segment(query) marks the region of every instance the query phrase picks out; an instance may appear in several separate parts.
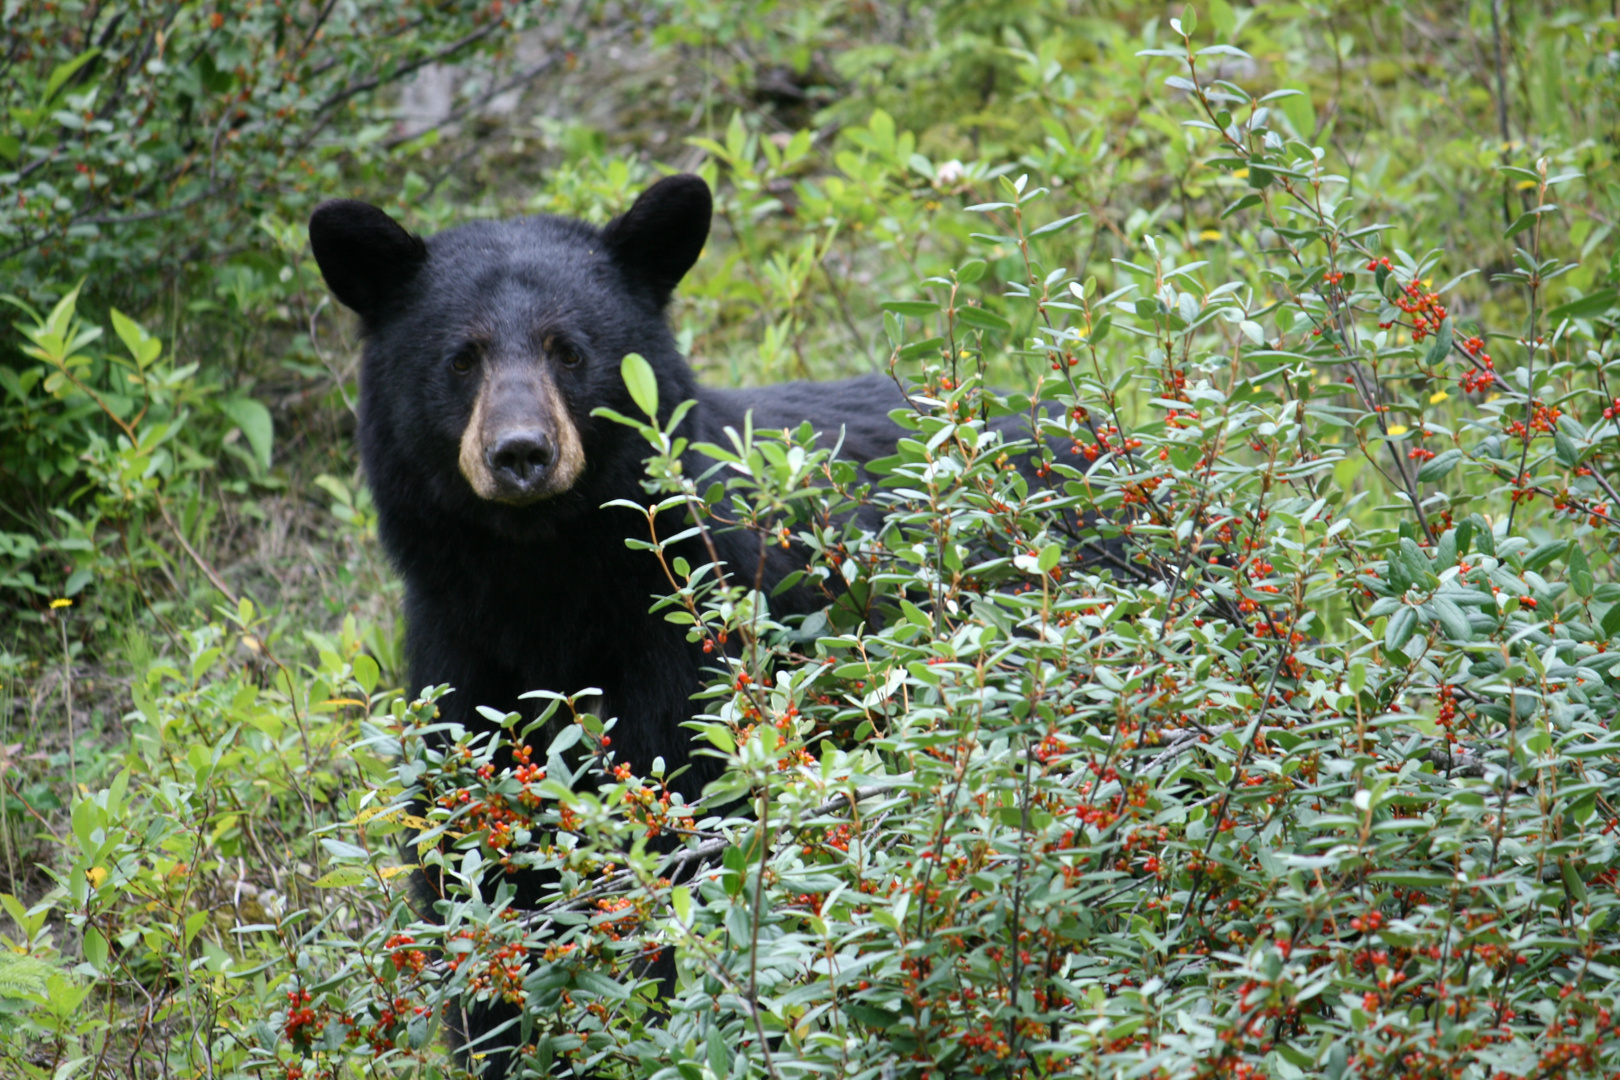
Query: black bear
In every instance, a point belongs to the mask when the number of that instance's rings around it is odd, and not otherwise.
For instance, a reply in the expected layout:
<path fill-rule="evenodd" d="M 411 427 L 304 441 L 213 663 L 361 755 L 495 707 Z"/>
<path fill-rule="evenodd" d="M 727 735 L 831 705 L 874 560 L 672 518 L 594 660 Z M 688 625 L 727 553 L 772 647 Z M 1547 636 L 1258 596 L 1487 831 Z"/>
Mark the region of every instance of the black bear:
<path fill-rule="evenodd" d="M 662 756 L 668 770 L 689 768 L 678 788 L 691 799 L 718 770 L 712 758 L 692 755 L 688 729 L 704 659 L 698 645 L 649 606 L 668 589 L 656 560 L 625 545 L 627 536 L 645 538 L 645 519 L 604 503 L 640 497 L 646 445 L 632 430 L 591 414 L 599 405 L 637 415 L 619 367 L 625 354 L 639 352 L 656 372 L 661 410 L 695 398 L 684 434 L 717 443 L 752 410 L 756 427 L 779 428 L 806 420 L 843 442 L 842 454 L 860 463 L 892 453 L 902 430 L 888 415 L 905 397 L 887 376 L 729 391 L 698 386 L 665 321 L 664 306 L 708 239 L 712 207 L 709 188 L 694 175 L 659 180 L 604 228 L 553 216 L 462 225 L 423 241 L 374 206 L 351 200 L 323 202 L 309 223 L 313 252 L 332 292 L 364 320 L 365 344 L 361 378 L 360 443 L 383 543 L 405 581 L 407 647 L 413 691 L 444 682 L 456 689 L 441 705 L 444 718 L 474 727 L 483 724 L 475 705 L 518 711 L 524 691 L 600 688 L 599 716 L 619 718 L 612 739 L 619 758 L 642 770 Z M 759 545 L 752 535 L 718 533 L 719 557 L 753 577 Z M 792 563 L 784 558 L 767 569 L 766 589 L 779 582 Z M 470 1023 L 473 1039 L 504 1016 L 487 1012 Z M 485 1075 L 503 1075 L 513 1062 L 495 1054 Z M 693 566 L 709 560 L 694 550 Z"/>
<path fill-rule="evenodd" d="M 658 375 L 660 409 L 696 398 L 685 433 L 695 440 L 724 441 L 723 430 L 752 410 L 756 427 L 779 428 L 810 419 L 821 431 L 844 432 L 843 454 L 860 462 L 892 452 L 901 430 L 887 415 L 905 400 L 890 378 L 879 376 L 736 391 L 699 387 L 666 322 L 663 307 L 707 241 L 711 195 L 700 177 L 677 174 L 655 183 L 605 228 L 553 216 L 463 225 L 424 240 L 407 232 L 379 208 L 349 199 L 322 203 L 309 224 L 314 255 L 333 294 L 363 319 L 365 343 L 360 385 L 360 445 L 384 546 L 405 580 L 407 648 L 412 689 L 448 682 L 456 692 L 441 705 L 447 719 L 478 726 L 477 704 L 515 710 L 524 691 L 601 689 L 600 716 L 620 718 L 613 739 L 619 758 L 643 769 L 661 755 L 670 771 L 691 765 L 686 786 L 694 795 L 715 771 L 708 758 L 691 756 L 687 729 L 704 656 L 680 629 L 647 609 L 668 587 L 655 560 L 624 545 L 627 536 L 645 537 L 645 520 L 603 503 L 640 497 L 646 444 L 627 427 L 591 414 L 599 405 L 638 415 L 619 372 L 624 354 L 640 352 Z M 715 536 L 721 558 L 752 573 L 759 547 L 754 537 L 721 533 Z"/>

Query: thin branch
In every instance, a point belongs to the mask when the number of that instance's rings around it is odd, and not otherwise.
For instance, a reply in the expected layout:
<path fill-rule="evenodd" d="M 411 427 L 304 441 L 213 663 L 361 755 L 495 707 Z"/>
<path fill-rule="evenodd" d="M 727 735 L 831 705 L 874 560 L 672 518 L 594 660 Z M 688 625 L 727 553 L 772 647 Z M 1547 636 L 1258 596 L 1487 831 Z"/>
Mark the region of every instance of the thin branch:
<path fill-rule="evenodd" d="M 1502 162 L 1506 162 L 1511 141 L 1505 84 L 1504 46 L 1501 25 L 1501 0 L 1490 0 L 1490 11 L 1494 45 L 1494 61 L 1496 84 L 1495 100 L 1500 137 L 1502 143 L 1501 154 Z M 1508 180 L 1504 177 L 1503 186 L 1502 208 L 1504 225 L 1511 224 L 1512 216 Z"/>

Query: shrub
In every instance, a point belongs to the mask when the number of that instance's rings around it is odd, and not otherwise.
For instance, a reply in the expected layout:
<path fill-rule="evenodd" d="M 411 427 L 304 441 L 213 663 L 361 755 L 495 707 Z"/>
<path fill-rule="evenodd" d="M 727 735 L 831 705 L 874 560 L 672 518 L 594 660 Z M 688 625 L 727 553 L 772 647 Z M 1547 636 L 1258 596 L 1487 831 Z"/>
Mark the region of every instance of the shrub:
<path fill-rule="evenodd" d="M 729 767 L 696 807 L 667 794 L 661 764 L 616 760 L 611 723 L 554 694 L 542 719 L 492 741 L 434 727 L 431 701 L 372 714 L 365 742 L 385 771 L 350 856 L 356 878 L 374 882 L 401 834 L 445 885 L 431 920 L 395 901 L 390 920 L 340 949 L 313 940 L 279 976 L 292 1005 L 256 1052 L 314 1076 L 366 1059 L 418 1060 L 443 1010 L 492 996 L 525 1003 L 525 1021 L 503 1036 L 528 1048 L 536 1074 L 743 1075 L 1547 1076 L 1608 1074 L 1619 1060 L 1614 982 L 1619 776 L 1612 737 L 1620 587 L 1598 583 L 1616 504 L 1603 464 L 1620 432 L 1608 384 L 1617 293 L 1609 281 L 1570 297 L 1555 284 L 1575 267 L 1547 250 L 1554 193 L 1580 179 L 1547 159 L 1503 169 L 1529 200 L 1505 230 L 1525 319 L 1509 329 L 1459 319 L 1441 253 L 1384 249 L 1320 151 L 1295 137 L 1276 103 L 1202 74 L 1231 45 L 1194 49 L 1189 15 L 1168 50 L 1207 164 L 1234 178 L 1229 219 L 1254 221 L 1253 274 L 1225 279 L 1148 239 L 1125 284 L 1103 296 L 1042 254 L 1076 219 L 1037 224 L 1046 189 L 1004 177 L 1001 198 L 978 204 L 984 246 L 1018 261 L 1001 298 L 978 293 L 987 262 L 973 259 L 885 307 L 891 369 L 918 388 L 902 445 L 866 488 L 807 432 L 736 432 L 701 476 L 679 466 L 684 440 L 630 417 L 650 443 L 650 509 L 687 507 L 697 529 L 750 528 L 766 543 L 802 543 L 829 594 L 825 613 L 785 624 L 728 569 L 672 558 L 667 536 L 632 541 L 666 562 L 672 592 L 663 608 L 715 657 L 705 714 L 692 728 Z M 1025 484 L 985 419 L 1057 403 L 1042 432 L 1092 461 L 1083 472 L 1048 460 L 1052 489 Z M 1000 395 L 985 384 L 988 359 L 1007 347 L 1039 362 L 1031 394 Z M 514 911 L 503 870 L 547 871 L 556 887 L 539 911 Z M 638 964 L 673 947 L 681 976 L 663 997 Z M 885 508 L 883 530 L 864 534 L 842 513 L 863 500 Z M 1091 531 L 1116 539 L 1124 556 L 1097 562 Z M 536 734 L 555 716 L 562 733 L 542 748 Z"/>
<path fill-rule="evenodd" d="M 398 6 L 378 4 L 26 4 L 7 13 L 6 76 L 0 98 L 14 125 L 0 140 L 0 179 L 10 196 L 0 208 L 0 263 L 14 292 L 136 264 L 171 272 L 240 247 L 243 234 L 266 215 L 299 218 L 345 165 L 375 168 L 389 159 L 388 99 L 375 94 L 434 61 L 463 60 L 503 43 L 544 9 L 542 5 L 457 2 Z M 143 283 L 124 280 L 113 287 L 134 291 Z"/>

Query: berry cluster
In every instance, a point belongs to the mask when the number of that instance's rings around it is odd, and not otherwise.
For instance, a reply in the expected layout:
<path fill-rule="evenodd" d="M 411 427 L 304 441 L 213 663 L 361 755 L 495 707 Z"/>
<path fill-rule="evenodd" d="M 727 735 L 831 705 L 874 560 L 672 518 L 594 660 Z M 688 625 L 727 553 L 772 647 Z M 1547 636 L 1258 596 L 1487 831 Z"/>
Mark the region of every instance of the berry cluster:
<path fill-rule="evenodd" d="M 1460 388 L 1465 392 L 1475 393 L 1488 391 L 1494 384 L 1496 380 L 1492 358 L 1484 350 L 1484 341 L 1477 336 L 1470 336 L 1461 343 L 1463 349 L 1472 360 L 1474 365 L 1465 370 L 1459 381 Z"/>
<path fill-rule="evenodd" d="M 1563 415 L 1561 409 L 1537 403 L 1533 407 L 1530 421 L 1528 426 L 1521 418 L 1505 422 L 1505 430 L 1509 434 L 1526 441 L 1539 434 L 1548 436 L 1556 432 L 1558 419 Z"/>
<path fill-rule="evenodd" d="M 1438 294 L 1427 291 L 1420 282 L 1414 280 L 1403 288 L 1393 299 L 1394 305 L 1411 318 L 1413 323 L 1413 341 L 1420 344 L 1426 337 L 1439 331 L 1442 323 L 1447 317 L 1447 312 Z"/>

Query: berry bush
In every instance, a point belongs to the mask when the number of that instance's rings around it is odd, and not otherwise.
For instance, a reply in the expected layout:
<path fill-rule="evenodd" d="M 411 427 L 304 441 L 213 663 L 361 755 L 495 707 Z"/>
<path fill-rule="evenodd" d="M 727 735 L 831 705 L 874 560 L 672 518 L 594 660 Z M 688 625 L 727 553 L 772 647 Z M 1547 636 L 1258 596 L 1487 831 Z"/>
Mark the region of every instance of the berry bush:
<path fill-rule="evenodd" d="M 335 1075 L 353 1057 L 419 1058 L 436 1019 L 481 999 L 523 1004 L 523 1020 L 496 1038 L 523 1047 L 535 1075 L 742 1076 L 1552 1077 L 1620 1072 L 1615 976 L 1620 768 L 1613 739 L 1620 586 L 1600 582 L 1611 553 L 1615 294 L 1611 277 L 1572 297 L 1558 283 L 1577 269 L 1549 243 L 1558 195 L 1582 179 L 1548 158 L 1502 168 L 1524 201 L 1503 232 L 1513 256 L 1491 279 L 1519 290 L 1519 317 L 1493 326 L 1471 314 L 1443 250 L 1388 249 L 1324 151 L 1305 142 L 1278 103 L 1205 73 L 1234 46 L 1197 46 L 1186 14 L 1170 47 L 1149 50 L 1181 100 L 1194 152 L 1231 182 L 1225 217 L 1255 241 L 1240 275 L 1161 249 L 1151 236 L 1106 295 L 1049 253 L 1074 248 L 1079 216 L 1048 217 L 1049 190 L 1009 173 L 972 207 L 1003 287 L 986 291 L 988 259 L 970 259 L 885 306 L 890 370 L 913 391 L 907 437 L 866 486 L 811 432 L 736 432 L 729 445 L 687 447 L 679 432 L 624 416 L 650 443 L 648 516 L 685 509 L 699 530 L 741 529 L 809 551 L 827 610 L 782 622 L 737 568 L 690 564 L 654 527 L 641 542 L 668 570 L 667 614 L 711 653 L 715 671 L 693 732 L 729 769 L 696 805 L 668 793 L 660 762 L 619 761 L 607 719 L 554 695 L 543 718 L 492 740 L 436 729 L 431 699 L 372 714 L 365 743 L 384 772 L 352 862 L 372 882 L 402 835 L 438 885 L 433 919 L 402 903 L 344 958 L 310 941 L 263 1053 L 303 1076 Z M 1013 354 L 1036 370 L 1029 393 L 999 394 L 987 376 Z M 1044 443 L 1004 443 L 987 420 L 1022 411 L 1037 420 Z M 551 893 L 535 911 L 514 908 L 507 874 L 545 874 Z M 664 995 L 644 963 L 673 949 L 679 981 Z M 651 378 L 631 356 L 624 373 L 652 417 Z M 865 502 L 884 508 L 881 531 L 859 530 L 847 512 Z M 1040 485 L 1012 467 L 1017 453 L 1041 455 Z M 1052 446 L 1073 445 L 1086 469 L 1054 461 Z"/>

